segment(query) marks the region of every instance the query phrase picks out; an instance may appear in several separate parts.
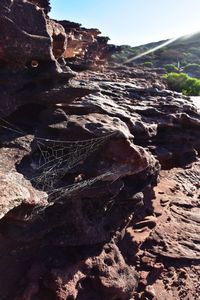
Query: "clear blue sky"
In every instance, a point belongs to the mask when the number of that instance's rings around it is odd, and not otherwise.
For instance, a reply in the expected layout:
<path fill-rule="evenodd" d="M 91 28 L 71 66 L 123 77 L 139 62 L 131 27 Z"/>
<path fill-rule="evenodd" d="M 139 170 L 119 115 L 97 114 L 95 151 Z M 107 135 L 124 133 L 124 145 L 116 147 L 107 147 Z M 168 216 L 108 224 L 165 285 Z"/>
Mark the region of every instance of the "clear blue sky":
<path fill-rule="evenodd" d="M 53 18 L 74 21 L 82 24 L 83 26 L 97 28 L 101 30 L 102 34 L 110 37 L 112 43 L 120 45 L 121 44 L 138 45 L 150 42 L 179 36 L 193 32 L 200 31 L 200 0 L 51 0 L 52 11 L 50 15 Z"/>

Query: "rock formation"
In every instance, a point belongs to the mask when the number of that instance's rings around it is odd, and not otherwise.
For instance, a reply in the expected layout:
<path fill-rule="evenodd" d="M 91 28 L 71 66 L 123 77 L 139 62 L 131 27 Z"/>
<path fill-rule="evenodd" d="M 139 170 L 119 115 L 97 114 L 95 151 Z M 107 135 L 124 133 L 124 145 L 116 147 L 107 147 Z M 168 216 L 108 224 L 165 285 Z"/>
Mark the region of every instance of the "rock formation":
<path fill-rule="evenodd" d="M 110 67 L 104 72 L 93 70 L 98 65 L 105 65 L 113 47 L 107 45 L 107 38 L 101 37 L 98 30 L 82 28 L 79 24 L 66 21 L 57 22 L 48 17 L 49 1 L 2 0 L 0 6 L 0 153 L 0 271 L 0 300 L 76 300 L 185 299 L 198 299 L 200 270 L 199 265 L 200 254 L 199 245 L 199 191 L 200 167 L 199 163 L 200 141 L 200 114 L 189 98 L 169 90 L 159 74 L 142 68 Z M 76 70 L 89 69 L 82 72 L 76 73 L 70 69 L 69 64 Z"/>
<path fill-rule="evenodd" d="M 71 66 L 76 71 L 80 70 L 93 69 L 102 69 L 107 63 L 114 51 L 115 51 L 119 48 L 116 46 L 107 44 L 110 38 L 100 36 L 98 35 L 102 33 L 97 29 L 92 28 L 88 29 L 80 26 L 82 25 L 77 23 L 66 21 L 58 21 L 65 29 L 67 36 L 67 47 L 64 53 L 64 57 L 67 64 Z"/>
<path fill-rule="evenodd" d="M 50 11 L 51 9 L 50 4 L 50 0 L 30 0 L 28 1 L 38 6 L 43 9 L 44 9 L 45 13 L 51 12 Z"/>

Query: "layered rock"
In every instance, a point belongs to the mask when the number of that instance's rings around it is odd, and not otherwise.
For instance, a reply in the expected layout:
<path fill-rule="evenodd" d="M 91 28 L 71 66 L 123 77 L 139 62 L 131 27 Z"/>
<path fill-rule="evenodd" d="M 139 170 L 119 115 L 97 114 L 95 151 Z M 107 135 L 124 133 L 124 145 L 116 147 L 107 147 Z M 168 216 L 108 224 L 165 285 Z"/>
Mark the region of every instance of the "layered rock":
<path fill-rule="evenodd" d="M 64 27 L 67 35 L 67 47 L 64 53 L 64 57 L 66 60 L 67 64 L 71 66 L 75 70 L 96 69 L 100 69 L 106 65 L 112 54 L 116 51 L 118 47 L 113 45 L 108 45 L 109 38 L 100 36 L 101 32 L 97 29 L 92 28 L 88 29 L 80 26 L 82 25 L 77 23 L 66 21 L 60 21 L 59 23 Z"/>
<path fill-rule="evenodd" d="M 39 103 L 43 98 L 43 106 L 48 105 L 49 101 L 59 102 L 70 101 L 75 98 L 83 91 L 83 95 L 88 93 L 88 89 L 80 89 L 70 84 L 68 80 L 74 76 L 73 72 L 68 68 L 61 67 L 56 60 L 53 54 L 52 44 L 55 33 L 55 27 L 54 23 L 47 24 L 47 20 L 43 10 L 38 8 L 30 2 L 18 0 L 14 1 L 6 0 L 0 3 L 0 18 L 1 22 L 0 31 L 0 38 L 1 50 L 0 54 L 1 76 L 1 84 L 0 115 L 7 115 L 15 111 L 18 107 L 27 103 Z M 52 30 L 48 29 L 51 25 Z M 70 96 L 67 99 L 66 94 Z"/>
<path fill-rule="evenodd" d="M 186 167 L 186 169 L 178 168 L 174 168 L 170 170 L 163 170 L 160 174 L 160 182 L 155 189 L 155 198 L 153 202 L 154 213 L 158 216 L 154 220 L 154 225 L 152 225 L 152 219 L 144 219 L 134 226 L 127 229 L 127 238 L 136 241 L 142 245 L 138 253 L 139 261 L 139 270 L 140 278 L 137 293 L 142 300 L 144 297 L 160 299 L 198 299 L 199 295 L 199 279 L 200 277 L 199 256 L 199 181 L 200 175 L 199 160 Z"/>
<path fill-rule="evenodd" d="M 43 105 L 47 106 L 51 103 L 68 103 L 74 100 L 77 96 L 86 95 L 93 87 L 88 86 L 84 89 L 70 83 L 70 79 L 74 77 L 74 73 L 67 66 L 64 58 L 81 59 L 81 64 L 78 68 L 101 65 L 105 65 L 110 52 L 113 47 L 107 44 L 107 38 L 97 37 L 100 32 L 95 29 L 87 29 L 83 28 L 78 24 L 70 22 L 57 22 L 49 19 L 46 13 L 49 9 L 49 1 L 42 1 L 2 0 L 0 6 L 0 19 L 1 21 L 0 36 L 1 52 L 0 50 L 1 82 L 1 100 L 0 115 L 7 115 L 28 101 L 31 103 L 39 103 L 43 98 Z M 71 64 L 76 68 L 77 63 L 76 61 Z M 8 101 L 4 101 L 5 97 Z"/>
<path fill-rule="evenodd" d="M 1 12 L 0 41 L 1 86 L 0 113 L 0 183 L 1 187 L 0 200 L 0 299 L 10 300 L 89 299 L 105 300 L 154 299 L 163 299 L 169 295 L 173 299 L 182 299 L 187 291 L 191 290 L 189 295 L 195 299 L 198 294 L 198 281 L 191 278 L 200 271 L 195 267 L 199 259 L 198 212 L 199 165 L 198 160 L 200 149 L 199 113 L 189 98 L 169 90 L 157 73 L 142 68 L 114 67 L 103 72 L 87 71 L 76 74 L 64 63 L 73 58 L 73 68 L 82 69 L 100 62 L 104 65 L 108 53 L 107 38 L 98 37 L 99 30 L 81 28 L 80 24 L 64 21 L 59 23 L 47 17 L 48 1 L 14 1 L 4 0 L 0 5 Z M 185 260 L 195 262 L 193 266 L 185 265 Z M 185 272 L 192 276 L 187 283 Z M 179 292 L 179 283 L 184 285 Z M 173 278 L 166 282 L 171 273 Z"/>

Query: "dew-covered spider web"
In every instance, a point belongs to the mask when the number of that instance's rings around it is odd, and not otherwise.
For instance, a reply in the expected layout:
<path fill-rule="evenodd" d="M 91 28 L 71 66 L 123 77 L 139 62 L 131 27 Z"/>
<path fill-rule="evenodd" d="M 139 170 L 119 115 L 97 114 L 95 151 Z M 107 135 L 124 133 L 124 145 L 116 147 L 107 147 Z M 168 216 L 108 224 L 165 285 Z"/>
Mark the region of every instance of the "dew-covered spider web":
<path fill-rule="evenodd" d="M 34 175 L 29 179 L 34 187 L 47 193 L 49 197 L 49 200 L 52 204 L 66 197 L 70 196 L 75 192 L 89 188 L 94 184 L 100 180 L 105 181 L 112 181 L 115 176 L 114 172 L 111 170 L 106 170 L 101 174 L 95 177 L 91 178 L 85 180 L 81 179 L 77 182 L 63 186 L 59 186 L 60 181 L 66 176 L 69 171 L 74 169 L 78 165 L 82 163 L 93 153 L 99 150 L 101 146 L 113 136 L 117 133 L 112 133 L 103 136 L 86 140 L 67 141 L 57 140 L 53 140 L 41 137 L 33 136 L 33 142 L 35 145 L 35 149 L 32 155 L 34 159 L 31 166 L 34 171 Z M 22 135 L 26 135 L 28 134 L 5 120 L 0 118 L 1 123 L 0 127 Z"/>
<path fill-rule="evenodd" d="M 97 138 L 93 138 L 88 140 L 76 141 L 68 141 L 44 140 L 40 138 L 35 140 L 39 154 L 37 159 L 38 165 L 35 166 L 36 171 L 37 175 L 30 180 L 35 184 L 35 186 L 49 193 L 54 192 L 57 185 L 62 178 L 71 170 L 81 163 L 93 153 L 99 149 L 113 134 L 111 134 Z M 81 183 L 77 184 L 81 187 Z"/>

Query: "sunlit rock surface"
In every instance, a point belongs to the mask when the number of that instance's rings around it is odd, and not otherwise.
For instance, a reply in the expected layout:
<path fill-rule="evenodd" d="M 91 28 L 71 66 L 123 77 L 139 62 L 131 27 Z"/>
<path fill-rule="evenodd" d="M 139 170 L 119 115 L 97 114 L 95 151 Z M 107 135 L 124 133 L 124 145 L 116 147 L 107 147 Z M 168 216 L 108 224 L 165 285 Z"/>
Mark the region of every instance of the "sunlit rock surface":
<path fill-rule="evenodd" d="M 65 29 L 67 36 L 67 47 L 64 53 L 64 57 L 67 64 L 77 71 L 81 70 L 90 69 L 98 70 L 98 69 L 102 70 L 106 66 L 108 61 L 113 53 L 118 49 L 118 47 L 110 44 L 108 44 L 109 39 L 108 37 L 98 36 L 102 33 L 97 29 L 92 28 L 88 29 L 80 26 L 82 25 L 77 23 L 66 21 L 58 21 Z"/>
<path fill-rule="evenodd" d="M 0 300 L 73 300 L 188 299 L 198 299 L 199 293 L 200 259 L 199 238 L 200 126 L 200 115 L 192 100 L 168 89 L 156 70 L 118 66 L 102 70 L 114 48 L 107 45 L 107 38 L 101 37 L 98 29 L 86 29 L 77 23 L 51 20 L 46 14 L 50 10 L 49 1 L 2 0 L 0 6 L 0 159 Z M 83 72 L 75 73 L 69 66 L 75 70 Z"/>
<path fill-rule="evenodd" d="M 50 0 L 28 0 L 28 2 L 30 2 L 41 8 L 43 8 L 46 13 L 50 12 L 51 9 L 50 4 Z"/>

